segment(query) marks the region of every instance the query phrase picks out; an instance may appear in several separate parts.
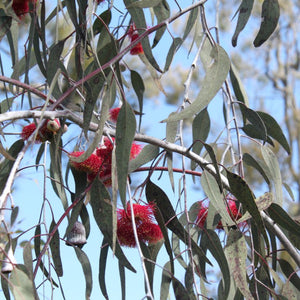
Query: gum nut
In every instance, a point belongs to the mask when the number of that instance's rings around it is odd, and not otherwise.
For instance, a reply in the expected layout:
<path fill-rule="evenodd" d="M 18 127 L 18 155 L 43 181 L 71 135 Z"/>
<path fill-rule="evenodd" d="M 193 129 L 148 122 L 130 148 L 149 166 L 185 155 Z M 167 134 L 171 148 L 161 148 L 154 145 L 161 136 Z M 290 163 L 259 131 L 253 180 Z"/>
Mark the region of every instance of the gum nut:
<path fill-rule="evenodd" d="M 15 258 L 11 247 L 10 247 L 7 254 L 4 259 L 2 263 L 1 273 L 8 273 L 12 272 L 12 271 L 14 267 L 17 263 Z"/>
<path fill-rule="evenodd" d="M 73 227 L 67 236 L 66 245 L 71 246 L 82 246 L 87 243 L 86 238 L 86 233 L 85 228 L 83 224 L 77 221 L 76 221 L 73 226 Z"/>

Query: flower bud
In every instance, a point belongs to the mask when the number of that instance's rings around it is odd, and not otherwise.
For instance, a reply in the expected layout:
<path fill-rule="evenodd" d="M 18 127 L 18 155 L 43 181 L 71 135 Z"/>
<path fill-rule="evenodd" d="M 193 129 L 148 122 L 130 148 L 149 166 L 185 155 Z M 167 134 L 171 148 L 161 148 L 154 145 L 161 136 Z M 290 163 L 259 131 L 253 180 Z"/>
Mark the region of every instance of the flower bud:
<path fill-rule="evenodd" d="M 81 248 L 83 245 L 87 243 L 86 237 L 86 233 L 85 228 L 83 224 L 77 221 L 76 221 L 73 226 L 70 232 L 69 232 L 67 236 L 66 245 L 71 246 L 77 246 Z"/>

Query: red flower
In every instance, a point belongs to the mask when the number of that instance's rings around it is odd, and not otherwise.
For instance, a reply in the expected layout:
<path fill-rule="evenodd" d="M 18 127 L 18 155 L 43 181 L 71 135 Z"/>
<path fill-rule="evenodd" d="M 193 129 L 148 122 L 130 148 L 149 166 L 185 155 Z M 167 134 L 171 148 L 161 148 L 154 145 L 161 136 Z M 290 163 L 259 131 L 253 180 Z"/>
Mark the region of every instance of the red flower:
<path fill-rule="evenodd" d="M 36 0 L 13 0 L 12 7 L 16 15 L 19 16 L 20 19 L 21 17 L 29 12 L 29 2 L 36 3 Z"/>
<path fill-rule="evenodd" d="M 135 24 L 131 25 L 128 31 L 128 35 L 130 38 L 132 43 L 133 42 L 139 37 L 139 34 L 137 30 L 136 29 Z M 132 49 L 131 47 L 130 54 L 132 55 L 136 55 L 144 53 L 141 42 L 138 42 Z"/>
<path fill-rule="evenodd" d="M 117 123 L 117 120 L 120 109 L 120 107 L 118 107 L 116 108 L 110 109 L 109 112 L 109 120 L 112 122 Z"/>
<path fill-rule="evenodd" d="M 242 216 L 241 211 L 240 213 L 236 205 L 236 201 L 234 198 L 228 197 L 227 198 L 227 211 L 232 219 L 233 220 L 235 221 L 241 218 Z M 202 201 L 200 201 L 199 204 L 199 211 L 197 216 L 196 223 L 200 228 L 203 228 L 207 217 L 208 211 L 208 207 L 202 205 Z M 219 229 L 224 229 L 221 221 L 220 221 L 217 226 L 216 228 Z"/>
<path fill-rule="evenodd" d="M 131 147 L 130 156 L 130 160 L 135 159 L 141 151 L 142 150 L 142 146 L 138 144 L 134 143 L 133 143 Z"/>
<path fill-rule="evenodd" d="M 72 157 L 77 157 L 81 156 L 84 152 L 85 151 L 76 151 L 78 152 L 73 152 L 69 154 L 70 160 L 70 164 L 76 169 L 80 171 L 82 171 L 92 175 L 95 177 L 100 168 L 102 164 L 102 160 L 95 154 L 93 154 L 85 160 L 82 162 L 76 162 L 72 160 Z"/>
<path fill-rule="evenodd" d="M 199 211 L 197 216 L 196 223 L 200 228 L 203 228 L 207 217 L 208 211 L 208 207 L 204 206 L 202 203 L 202 201 L 200 201 L 199 204 L 200 208 L 199 206 Z"/>
<path fill-rule="evenodd" d="M 46 120 L 45 124 L 40 129 L 36 137 L 35 143 L 39 143 L 47 141 L 45 140 L 50 140 L 52 139 L 54 134 L 55 134 L 59 131 L 61 127 L 60 123 L 58 119 L 54 119 L 56 120 Z M 36 125 L 35 123 L 31 123 L 30 125 L 24 126 L 22 130 L 21 137 L 24 140 L 28 140 L 29 138 L 36 129 Z"/>
<path fill-rule="evenodd" d="M 145 243 L 156 243 L 163 238 L 163 236 L 159 226 L 153 222 L 153 217 L 154 205 L 152 204 L 145 205 L 133 204 L 133 208 L 135 220 L 135 224 L 137 229 L 137 233 L 139 240 Z M 117 234 L 120 245 L 125 246 L 132 247 L 136 247 L 136 242 L 134 237 L 132 220 L 131 215 L 131 210 L 130 205 L 128 202 L 126 210 L 122 209 L 118 209 L 117 213 L 118 217 L 117 224 Z"/>

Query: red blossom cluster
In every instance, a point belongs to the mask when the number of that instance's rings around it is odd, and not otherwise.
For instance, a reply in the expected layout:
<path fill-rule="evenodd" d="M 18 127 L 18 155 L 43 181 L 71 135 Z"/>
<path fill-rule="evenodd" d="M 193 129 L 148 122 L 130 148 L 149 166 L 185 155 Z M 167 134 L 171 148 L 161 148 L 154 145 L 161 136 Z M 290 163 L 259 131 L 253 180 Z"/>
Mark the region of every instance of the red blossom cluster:
<path fill-rule="evenodd" d="M 236 199 L 235 199 L 231 197 L 227 197 L 227 211 L 231 218 L 235 221 L 241 218 L 242 216 L 241 212 L 239 210 L 236 205 Z M 196 224 L 201 228 L 203 228 L 207 217 L 208 212 L 208 208 L 206 205 L 205 206 L 201 200 L 199 203 L 199 211 L 197 217 Z M 221 221 L 220 221 L 217 226 L 216 228 L 219 229 L 224 229 Z"/>
<path fill-rule="evenodd" d="M 70 160 L 70 164 L 76 169 L 87 173 L 87 177 L 89 181 L 94 180 L 98 173 L 100 179 L 105 186 L 111 186 L 111 175 L 112 153 L 114 145 L 114 137 L 111 141 L 108 137 L 105 137 L 103 142 L 95 151 L 92 155 L 82 162 L 75 162 L 71 157 L 78 157 L 82 155 L 85 151 L 79 151 L 73 152 L 69 154 Z M 140 144 L 133 143 L 131 147 L 130 156 L 130 160 L 134 159 L 140 152 L 142 148 Z"/>
<path fill-rule="evenodd" d="M 58 119 L 53 119 L 55 120 L 46 120 L 45 124 L 39 129 L 35 142 L 37 143 L 41 143 L 52 139 L 55 134 L 59 131 L 61 127 L 60 123 Z M 24 126 L 22 130 L 21 137 L 24 141 L 29 139 L 29 138 L 36 129 L 36 125 L 35 123 L 31 123 L 28 125 Z M 65 126 L 64 131 L 68 130 Z"/>
<path fill-rule="evenodd" d="M 134 219 L 137 231 L 137 234 L 139 241 L 146 243 L 152 244 L 156 243 L 162 239 L 163 235 L 159 226 L 153 222 L 153 214 L 156 206 L 152 203 L 147 205 L 133 204 Z M 130 247 L 136 247 L 136 242 L 134 236 L 132 220 L 130 203 L 127 203 L 126 209 L 118 209 L 117 214 L 117 235 L 120 245 Z"/>
<path fill-rule="evenodd" d="M 116 107 L 118 108 L 113 108 L 109 110 L 109 120 L 112 122 L 117 123 L 117 119 L 120 111 L 120 107 Z"/>
<path fill-rule="evenodd" d="M 13 0 L 12 7 L 16 15 L 20 18 L 29 12 L 29 3 L 31 3 L 35 4 L 36 2 L 36 0 Z"/>
<path fill-rule="evenodd" d="M 139 34 L 134 24 L 132 25 L 131 25 L 128 31 L 128 35 L 132 43 L 133 42 L 139 37 Z M 144 53 L 141 42 L 138 42 L 132 49 L 131 47 L 130 54 L 132 55 L 136 55 Z"/>

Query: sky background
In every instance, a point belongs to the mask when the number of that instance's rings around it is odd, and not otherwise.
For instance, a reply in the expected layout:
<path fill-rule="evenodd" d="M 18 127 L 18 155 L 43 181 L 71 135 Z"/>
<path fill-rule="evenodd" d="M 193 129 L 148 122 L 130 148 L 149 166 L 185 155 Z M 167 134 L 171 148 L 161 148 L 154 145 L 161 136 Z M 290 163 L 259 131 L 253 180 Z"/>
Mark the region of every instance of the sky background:
<path fill-rule="evenodd" d="M 40 215 L 44 188 L 46 191 L 48 200 L 55 216 L 55 222 L 59 219 L 63 212 L 62 205 L 60 201 L 52 191 L 52 187 L 49 178 L 46 182 L 46 186 L 42 185 L 44 181 L 43 170 L 40 166 L 37 172 L 33 163 L 40 145 L 34 145 L 30 153 L 25 156 L 21 166 L 33 165 L 32 167 L 22 171 L 18 176 L 14 185 L 13 198 L 16 206 L 20 207 L 20 214 L 17 220 L 18 224 L 12 229 L 24 229 L 34 228 Z M 64 276 L 60 279 L 66 299 L 85 299 L 85 283 L 81 266 L 76 257 L 74 250 L 61 242 L 61 254 L 64 270 Z M 144 106 L 143 126 L 146 130 L 147 135 L 163 138 L 165 137 L 165 124 L 159 122 L 175 111 L 177 106 L 166 104 L 166 98 L 161 92 L 157 100 L 145 99 Z M 102 235 L 93 219 L 92 212 L 89 205 L 88 208 L 91 224 L 91 232 L 87 243 L 82 249 L 88 256 L 92 266 L 93 278 L 93 288 L 91 300 L 104 299 L 100 291 L 98 283 L 98 274 L 100 247 L 102 243 Z M 143 275 L 139 255 L 137 249 L 124 249 L 124 253 L 137 271 L 137 275 L 126 270 L 126 299 L 141 299 L 145 296 Z M 110 299 L 121 299 L 121 291 L 117 259 L 113 257 L 112 252 L 109 250 L 106 272 L 106 281 L 107 289 Z M 214 128 L 218 130 L 224 126 L 219 124 L 219 120 L 222 115 L 222 99 L 220 95 L 208 106 Z M 168 260 L 163 246 L 158 258 L 155 276 L 154 287 L 155 300 L 159 298 L 162 267 Z M 172 67 L 176 73 L 176 68 L 179 64 L 184 68 L 188 69 L 194 57 L 193 52 L 188 56 L 186 50 L 182 49 L 176 54 Z M 165 191 L 172 203 L 177 203 L 180 197 L 177 188 L 173 194 L 167 173 L 165 173 L 157 183 Z M 165 33 L 163 41 L 154 51 L 154 55 L 160 66 L 164 66 L 165 57 L 160 54 L 165 52 L 171 41 L 169 34 Z M 221 35 L 221 44 L 230 56 L 241 49 L 233 49 L 230 42 L 236 22 L 228 20 L 231 24 L 230 34 Z M 203 199 L 203 193 L 194 186 L 191 176 L 187 176 L 187 187 L 193 187 L 187 190 L 190 203 Z M 48 284 L 38 290 L 41 299 L 51 299 L 51 294 Z M 77 125 L 71 125 L 68 132 L 63 137 L 64 141 L 68 141 L 78 130 Z M 136 183 L 142 183 L 148 173 L 139 173 L 132 176 Z M 19 238 L 19 242 L 32 238 L 35 229 L 31 229 Z M 45 213 L 45 221 L 50 225 L 52 218 L 51 210 L 46 206 Z M 53 299 L 57 300 L 62 299 L 60 290 L 56 288 L 53 292 Z M 22 262 L 22 248 L 18 247 L 16 251 L 17 262 Z M 257 91 L 253 91 L 253 95 L 248 96 L 252 100 L 251 107 L 259 104 L 254 96 Z M 65 219 L 59 231 L 60 235 L 64 234 L 67 223 Z M 177 187 L 181 177 L 180 173 L 175 175 L 175 187 Z M 209 25 L 214 25 L 214 15 L 209 13 Z M 184 280 L 184 272 L 174 274 L 180 280 Z M 21 131 L 21 126 L 16 125 L 12 130 L 17 133 Z M 106 9 L 105 3 L 96 10 L 100 13 Z M 7 144 L 14 141 L 16 137 L 7 137 Z M 176 8 L 175 2 L 169 1 L 173 12 Z M 50 157 L 48 153 L 45 165 L 49 166 Z M 212 273 L 209 280 L 219 280 Z M 239 39 L 241 43 L 246 36 L 242 33 Z M 72 151 L 73 144 L 68 144 L 68 151 Z M 185 7 L 187 1 L 177 1 Z M 157 179 L 160 173 L 153 174 L 153 179 Z M 258 24 L 250 23 L 249 31 L 253 25 L 257 28 Z M 123 4 L 118 3 L 118 7 L 122 12 Z M 114 23 L 116 23 L 119 17 L 116 12 Z M 37 284 L 44 279 L 39 275 Z M 187 129 L 187 136 L 191 133 L 191 129 Z M 62 162 L 67 163 L 66 155 Z M 55 273 L 52 278 L 57 282 Z M 74 186 L 70 179 L 70 188 Z M 183 84 L 180 81 L 173 84 Z M 9 61 L 5 68 L 9 68 Z M 207 142 L 212 142 L 209 137 Z M 171 300 L 174 298 L 171 292 Z M 215 2 L 211 1 L 213 7 Z M 0 43 L 0 52 L 2 46 Z M 188 166 L 190 162 L 186 161 Z"/>

